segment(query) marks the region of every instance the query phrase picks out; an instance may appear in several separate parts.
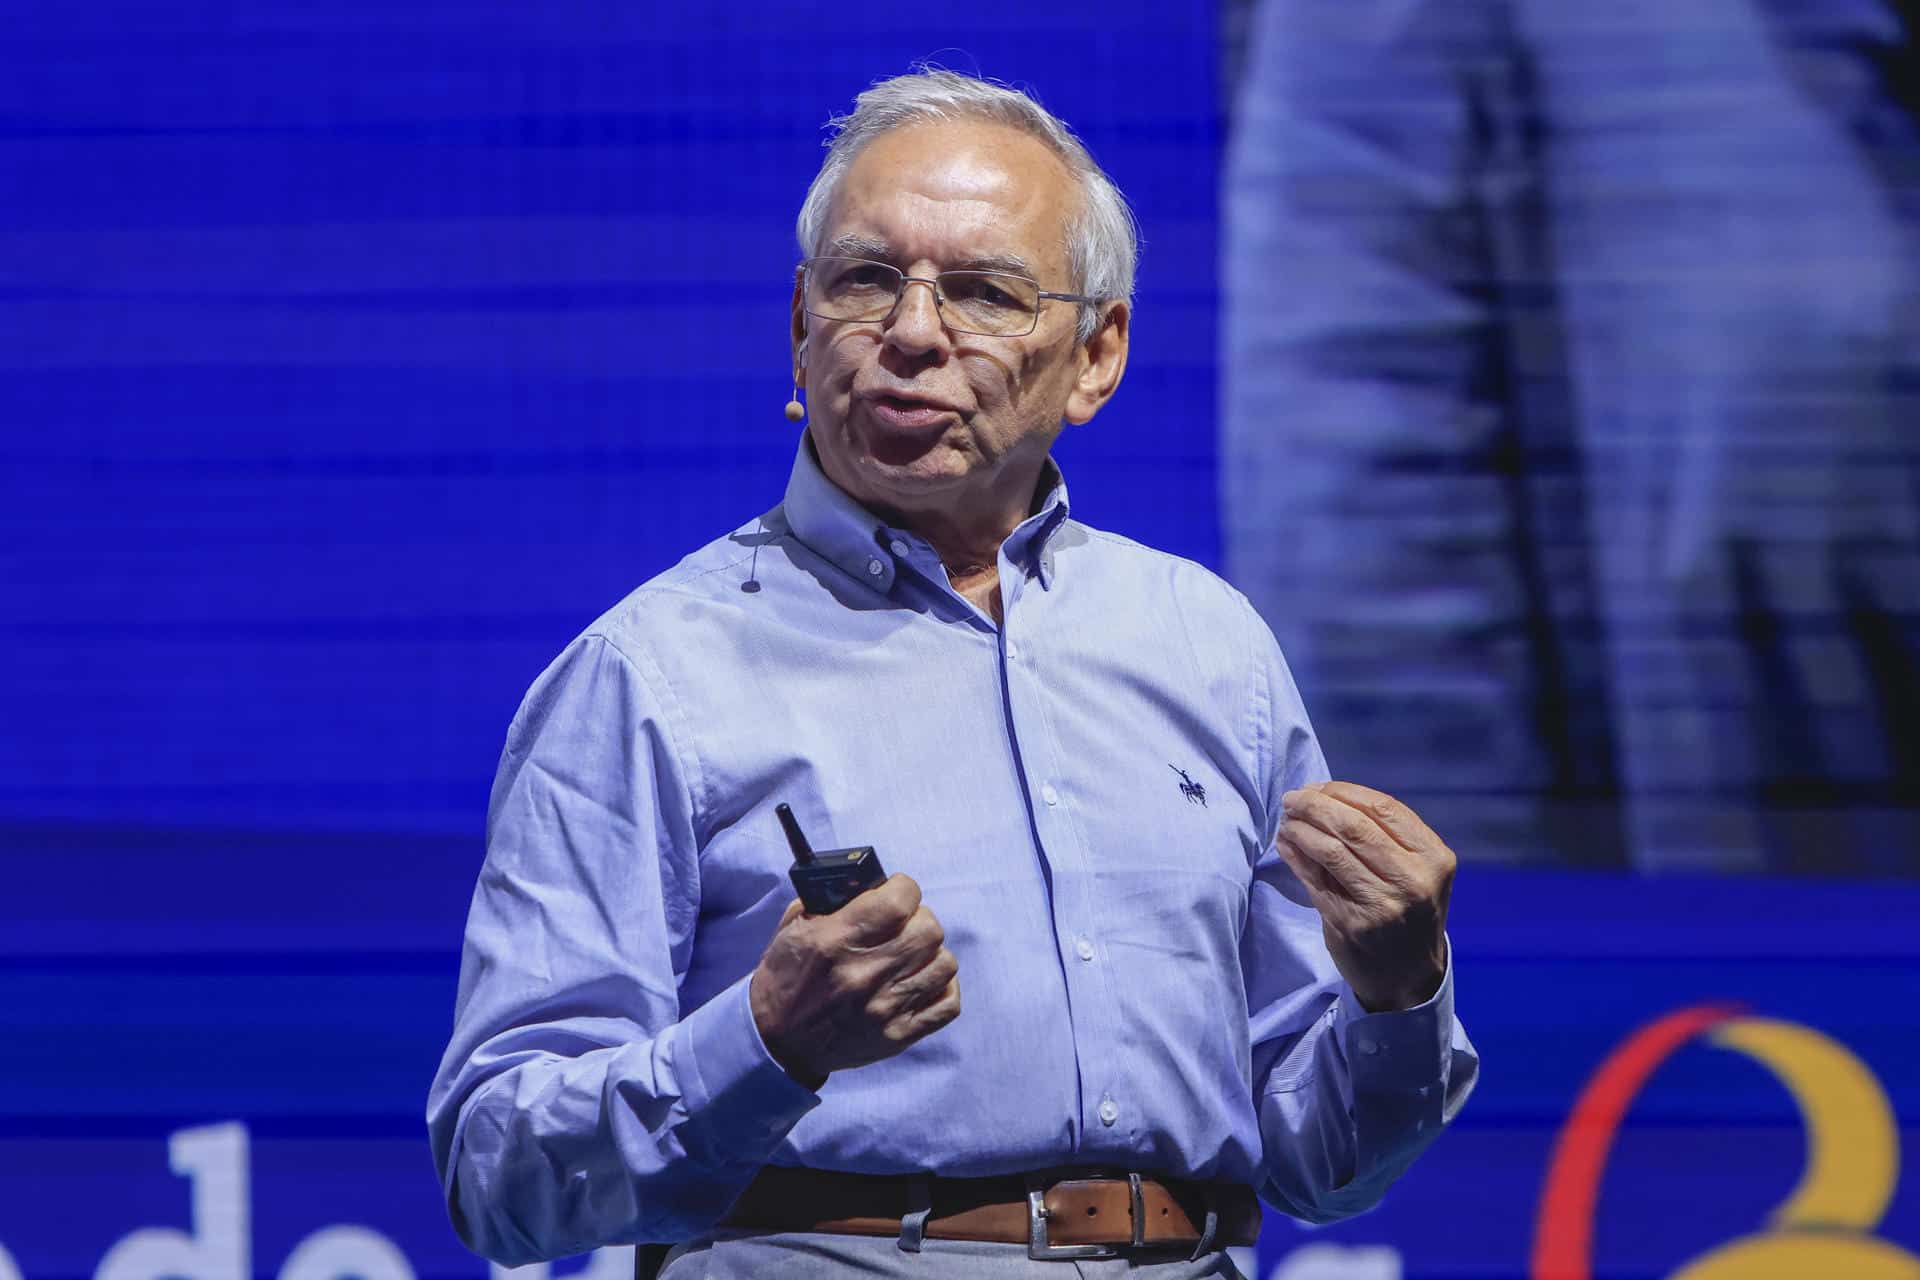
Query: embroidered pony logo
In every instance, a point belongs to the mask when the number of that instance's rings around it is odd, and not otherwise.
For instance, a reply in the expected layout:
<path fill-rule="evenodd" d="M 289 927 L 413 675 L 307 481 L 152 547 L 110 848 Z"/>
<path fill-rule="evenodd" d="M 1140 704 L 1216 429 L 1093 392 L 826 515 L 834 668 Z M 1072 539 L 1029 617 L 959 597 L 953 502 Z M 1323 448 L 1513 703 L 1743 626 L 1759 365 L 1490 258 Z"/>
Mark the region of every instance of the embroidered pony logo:
<path fill-rule="evenodd" d="M 1204 786 L 1193 781 L 1186 772 L 1170 764 L 1169 767 L 1181 776 L 1180 791 L 1189 803 L 1197 803 L 1204 807 L 1206 806 L 1206 794 Z"/>

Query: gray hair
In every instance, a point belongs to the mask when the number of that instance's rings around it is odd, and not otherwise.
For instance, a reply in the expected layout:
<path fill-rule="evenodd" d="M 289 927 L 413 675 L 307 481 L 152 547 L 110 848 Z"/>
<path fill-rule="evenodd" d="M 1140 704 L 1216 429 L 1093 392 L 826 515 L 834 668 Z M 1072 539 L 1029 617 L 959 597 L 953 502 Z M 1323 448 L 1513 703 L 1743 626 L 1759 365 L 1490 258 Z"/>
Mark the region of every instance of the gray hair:
<path fill-rule="evenodd" d="M 984 79 L 932 66 L 919 66 L 912 72 L 878 82 L 857 97 L 852 113 L 830 119 L 826 156 L 807 193 L 797 219 L 796 234 L 803 256 L 818 255 L 828 216 L 839 185 L 858 153 L 878 135 L 910 124 L 957 119 L 981 119 L 1009 125 L 1043 142 L 1060 157 L 1077 179 L 1082 193 L 1081 207 L 1066 227 L 1066 252 L 1073 281 L 1071 290 L 1106 300 L 1131 301 L 1138 250 L 1137 225 L 1123 195 L 1068 126 L 1025 92 Z M 1076 341 L 1087 342 L 1100 327 L 1100 307 L 1080 303 Z"/>

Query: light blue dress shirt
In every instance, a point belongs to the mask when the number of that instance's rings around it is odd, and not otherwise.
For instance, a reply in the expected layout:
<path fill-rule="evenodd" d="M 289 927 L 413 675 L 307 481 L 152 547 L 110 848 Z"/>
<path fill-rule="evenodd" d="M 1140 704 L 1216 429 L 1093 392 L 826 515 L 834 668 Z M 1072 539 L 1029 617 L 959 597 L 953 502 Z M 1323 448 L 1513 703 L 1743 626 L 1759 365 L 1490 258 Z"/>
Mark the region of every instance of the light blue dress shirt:
<path fill-rule="evenodd" d="M 1367 1016 L 1337 974 L 1304 891 L 1273 850 L 1282 792 L 1329 775 L 1272 634 L 1240 594 L 1202 567 L 1070 520 L 1066 489 L 1050 463 L 1044 498 L 1000 548 L 1001 626 L 955 591 L 928 543 L 871 515 L 826 479 L 803 440 L 783 503 L 758 521 L 704 547 L 606 612 L 537 679 L 512 723 L 488 810 L 488 845 L 467 928 L 454 1030 L 428 1102 L 432 1146 L 456 1230 L 481 1255 L 512 1265 L 618 1243 L 689 1238 L 710 1227 L 763 1164 L 967 1177 L 1084 1164 L 1248 1183 L 1285 1212 L 1321 1221 L 1366 1209 L 1451 1119 L 1474 1083 L 1478 1058 L 1453 1015 L 1452 968 L 1433 1000 L 1415 1010 Z M 874 844 L 886 870 L 916 878 L 960 965 L 960 1018 L 888 1061 L 834 1073 L 816 1094 L 772 1060 L 749 1013 L 748 980 L 788 901 L 790 854 L 772 810 L 788 802 L 817 848 Z"/>

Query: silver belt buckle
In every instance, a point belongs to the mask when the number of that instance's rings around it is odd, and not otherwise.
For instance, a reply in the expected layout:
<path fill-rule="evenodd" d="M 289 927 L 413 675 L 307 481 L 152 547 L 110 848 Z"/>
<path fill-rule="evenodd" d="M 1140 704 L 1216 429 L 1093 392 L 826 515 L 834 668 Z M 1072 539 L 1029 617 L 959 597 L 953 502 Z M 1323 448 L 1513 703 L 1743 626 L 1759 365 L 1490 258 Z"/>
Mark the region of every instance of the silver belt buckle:
<path fill-rule="evenodd" d="M 1055 1246 L 1048 1243 L 1047 1226 L 1048 1212 L 1044 1202 L 1045 1188 L 1030 1186 L 1027 1195 L 1029 1214 L 1029 1234 L 1028 1255 L 1033 1260 L 1056 1260 L 1110 1258 L 1119 1256 L 1118 1248 L 1111 1245 L 1091 1244 Z M 1140 1229 L 1135 1225 L 1136 1236 Z"/>

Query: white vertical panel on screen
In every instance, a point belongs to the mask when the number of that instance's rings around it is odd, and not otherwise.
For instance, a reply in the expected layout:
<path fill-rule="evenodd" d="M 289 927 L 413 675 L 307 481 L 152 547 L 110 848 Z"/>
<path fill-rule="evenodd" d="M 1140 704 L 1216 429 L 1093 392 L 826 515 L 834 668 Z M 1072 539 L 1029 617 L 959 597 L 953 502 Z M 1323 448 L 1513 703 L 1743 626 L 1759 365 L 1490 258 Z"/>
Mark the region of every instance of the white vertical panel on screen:
<path fill-rule="evenodd" d="M 243 1124 L 229 1123 L 179 1131 L 169 1137 L 169 1158 L 172 1171 L 191 1180 L 191 1232 L 166 1228 L 143 1228 L 128 1234 L 107 1252 L 96 1271 L 96 1280 L 251 1280 L 248 1136 Z"/>

